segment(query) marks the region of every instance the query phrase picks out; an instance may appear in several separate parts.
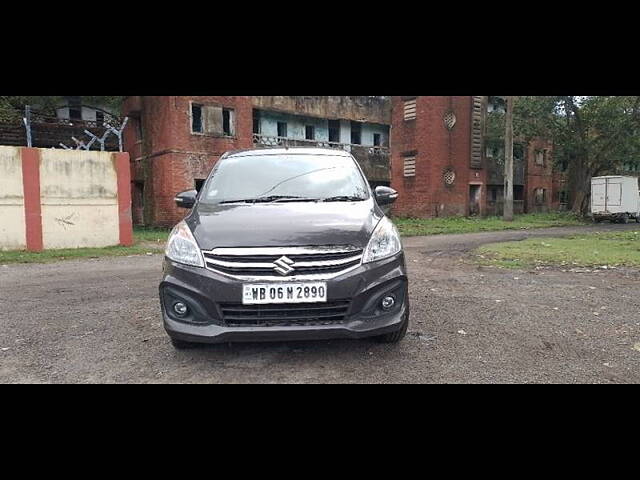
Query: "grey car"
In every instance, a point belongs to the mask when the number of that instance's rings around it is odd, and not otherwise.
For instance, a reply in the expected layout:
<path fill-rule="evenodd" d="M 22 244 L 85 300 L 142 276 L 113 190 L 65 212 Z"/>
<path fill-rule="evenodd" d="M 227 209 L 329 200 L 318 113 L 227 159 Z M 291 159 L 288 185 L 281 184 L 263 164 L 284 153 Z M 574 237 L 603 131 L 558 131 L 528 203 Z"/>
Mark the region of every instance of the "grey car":
<path fill-rule="evenodd" d="M 186 348 L 198 343 L 375 337 L 382 342 L 398 342 L 406 335 L 409 319 L 408 282 L 404 255 L 398 231 L 381 209 L 392 204 L 398 195 L 392 188 L 379 186 L 373 192 L 355 159 L 347 151 L 313 148 L 249 150 L 225 153 L 219 160 L 199 192 L 192 190 L 178 194 L 175 200 L 178 206 L 190 209 L 188 215 L 173 230 L 168 240 L 159 290 L 165 328 L 176 348 Z"/>

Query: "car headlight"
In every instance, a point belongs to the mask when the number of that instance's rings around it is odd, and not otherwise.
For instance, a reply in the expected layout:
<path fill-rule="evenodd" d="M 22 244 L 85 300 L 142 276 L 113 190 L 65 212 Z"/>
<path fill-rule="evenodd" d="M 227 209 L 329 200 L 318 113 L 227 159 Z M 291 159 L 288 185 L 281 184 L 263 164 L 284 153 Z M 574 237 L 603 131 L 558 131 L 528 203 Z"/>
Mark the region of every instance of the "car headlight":
<path fill-rule="evenodd" d="M 383 217 L 374 230 L 363 256 L 363 263 L 366 263 L 383 259 L 397 254 L 402 249 L 399 232 L 393 223 L 387 217 Z"/>
<path fill-rule="evenodd" d="M 173 229 L 169 237 L 166 248 L 165 253 L 168 258 L 176 262 L 188 265 L 200 267 L 204 267 L 204 263 L 202 255 L 197 243 L 190 229 L 185 221 L 181 221 Z"/>

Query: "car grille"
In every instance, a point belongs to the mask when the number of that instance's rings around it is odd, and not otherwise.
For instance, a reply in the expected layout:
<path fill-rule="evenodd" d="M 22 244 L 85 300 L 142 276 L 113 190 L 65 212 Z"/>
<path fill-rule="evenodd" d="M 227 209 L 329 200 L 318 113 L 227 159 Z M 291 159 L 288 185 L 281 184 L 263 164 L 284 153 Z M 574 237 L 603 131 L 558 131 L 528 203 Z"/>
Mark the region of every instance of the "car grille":
<path fill-rule="evenodd" d="M 318 280 L 332 278 L 354 268 L 360 264 L 363 250 L 347 246 L 345 247 L 303 247 L 281 248 L 220 248 L 209 251 L 202 251 L 207 269 L 243 280 L 272 280 L 313 279 Z"/>
<path fill-rule="evenodd" d="M 226 326 L 257 326 L 261 327 L 282 326 L 316 326 L 340 324 L 346 322 L 350 301 L 346 300 L 323 303 L 288 304 L 274 305 L 220 304 Z"/>

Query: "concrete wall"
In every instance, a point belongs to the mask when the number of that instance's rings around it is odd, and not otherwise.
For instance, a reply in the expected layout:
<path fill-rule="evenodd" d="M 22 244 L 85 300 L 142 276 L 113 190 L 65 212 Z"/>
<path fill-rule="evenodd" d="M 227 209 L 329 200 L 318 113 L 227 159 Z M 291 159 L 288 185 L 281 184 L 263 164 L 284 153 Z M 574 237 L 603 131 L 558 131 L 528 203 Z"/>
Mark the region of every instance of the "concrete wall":
<path fill-rule="evenodd" d="M 74 151 L 50 149 L 0 147 L 0 216 L 3 220 L 0 230 L 0 249 L 25 249 L 35 251 L 46 249 L 90 247 L 100 247 L 132 244 L 132 237 L 129 156 L 125 153 Z"/>
<path fill-rule="evenodd" d="M 40 196 L 41 200 L 43 240 L 45 248 L 101 247 L 119 244 L 119 216 L 117 186 L 117 174 L 113 154 L 109 152 L 68 151 L 64 150 L 48 149 L 41 151 L 40 172 Z"/>
<path fill-rule="evenodd" d="M 257 109 L 302 115 L 327 119 L 343 119 L 359 121 L 366 120 L 370 122 L 389 125 L 391 118 L 391 102 L 387 99 L 377 97 L 359 96 L 252 96 L 251 100 L 253 107 Z"/>
<path fill-rule="evenodd" d="M 20 148 L 16 147 L 0 146 L 0 219 L 0 249 L 5 250 L 26 249 L 26 233 L 24 207 L 24 195 L 22 167 Z"/>

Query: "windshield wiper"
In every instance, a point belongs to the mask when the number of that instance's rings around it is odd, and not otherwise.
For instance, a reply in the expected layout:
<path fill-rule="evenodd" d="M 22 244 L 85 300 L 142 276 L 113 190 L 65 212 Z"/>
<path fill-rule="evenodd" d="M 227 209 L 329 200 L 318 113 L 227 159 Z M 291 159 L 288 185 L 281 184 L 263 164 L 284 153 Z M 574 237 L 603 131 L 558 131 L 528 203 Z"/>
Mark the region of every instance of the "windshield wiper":
<path fill-rule="evenodd" d="M 219 204 L 242 203 L 269 203 L 273 202 L 296 201 L 303 201 L 307 202 L 312 201 L 318 201 L 318 199 L 310 198 L 288 195 L 270 195 L 272 196 L 267 196 L 248 199 L 243 199 L 231 200 L 219 202 Z"/>
<path fill-rule="evenodd" d="M 364 198 L 357 196 L 349 196 L 343 195 L 345 196 L 338 196 L 330 197 L 322 199 L 323 202 L 331 202 L 350 201 L 348 202 L 355 201 L 361 201 L 365 200 Z"/>

